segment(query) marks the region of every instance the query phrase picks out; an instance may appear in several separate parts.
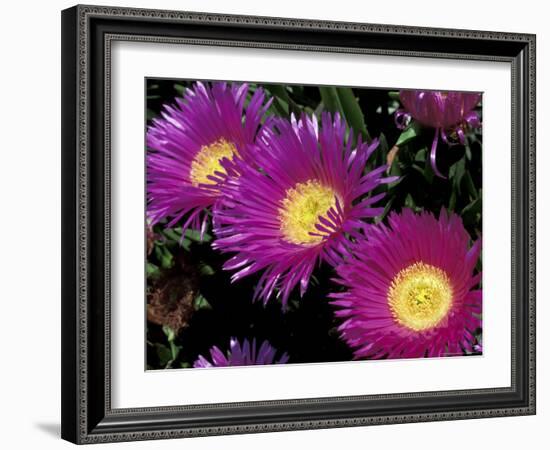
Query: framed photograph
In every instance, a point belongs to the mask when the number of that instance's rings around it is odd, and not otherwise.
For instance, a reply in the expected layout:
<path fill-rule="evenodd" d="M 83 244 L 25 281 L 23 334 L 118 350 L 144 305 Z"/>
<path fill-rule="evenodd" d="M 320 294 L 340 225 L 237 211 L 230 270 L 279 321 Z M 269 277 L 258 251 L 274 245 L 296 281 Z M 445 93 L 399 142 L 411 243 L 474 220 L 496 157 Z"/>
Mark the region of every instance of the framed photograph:
<path fill-rule="evenodd" d="M 62 12 L 62 224 L 62 437 L 76 444 L 535 414 L 535 35 L 89 6 L 76 6 Z"/>

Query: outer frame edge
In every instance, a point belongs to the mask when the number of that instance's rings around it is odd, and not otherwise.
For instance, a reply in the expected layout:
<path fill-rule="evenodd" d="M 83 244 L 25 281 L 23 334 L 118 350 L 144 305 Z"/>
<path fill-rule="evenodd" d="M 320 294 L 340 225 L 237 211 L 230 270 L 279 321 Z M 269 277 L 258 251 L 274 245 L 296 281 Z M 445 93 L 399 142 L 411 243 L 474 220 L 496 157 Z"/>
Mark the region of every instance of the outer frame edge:
<path fill-rule="evenodd" d="M 528 34 L 438 29 L 384 25 L 358 24 L 342 22 L 313 21 L 305 19 L 297 19 L 224 15 L 91 6 L 79 5 L 63 12 L 64 17 L 74 16 L 78 22 L 74 24 L 74 40 L 76 48 L 74 65 L 79 65 L 74 87 L 74 95 L 80 105 L 86 105 L 87 49 L 87 22 L 91 15 L 142 17 L 146 19 L 164 19 L 203 21 L 215 23 L 235 23 L 253 25 L 276 25 L 295 28 L 307 27 L 340 31 L 375 31 L 388 33 L 419 34 L 429 36 L 455 36 L 524 42 L 529 52 L 528 82 L 531 87 L 527 99 L 531 112 L 528 119 L 529 151 L 527 162 L 529 169 L 527 182 L 529 191 L 529 263 L 529 330 L 534 333 L 534 267 L 535 263 L 534 246 L 534 199 L 534 152 L 535 118 L 534 114 L 535 90 L 535 36 Z M 529 359 L 529 397 L 527 406 L 517 408 L 425 414 L 398 415 L 382 417 L 318 420 L 302 422 L 284 422 L 271 424 L 196 428 L 161 431 L 149 431 L 113 434 L 94 434 L 93 430 L 88 431 L 86 421 L 86 328 L 85 323 L 80 326 L 74 324 L 70 327 L 64 326 L 64 333 L 68 335 L 71 330 L 75 329 L 72 339 L 80 351 L 72 356 L 79 365 L 81 378 L 76 370 L 71 371 L 79 383 L 74 400 L 79 406 L 64 410 L 62 432 L 64 438 L 76 443 L 90 443 L 228 434 L 371 425 L 375 424 L 431 421 L 536 414 L 534 388 L 534 357 Z M 73 115 L 76 123 L 78 150 L 78 212 L 78 226 L 74 240 L 78 247 L 72 257 L 78 257 L 79 301 L 77 315 L 81 318 L 86 312 L 86 254 L 87 222 L 86 129 L 86 109 L 81 107 Z M 69 145 L 66 130 L 69 119 L 63 112 L 63 165 L 65 169 Z M 75 215 L 69 218 L 63 209 L 63 223 L 74 219 Z M 534 336 L 529 343 L 529 353 L 534 352 Z M 64 295 L 63 310 L 66 314 L 68 296 Z M 68 410 L 74 410 L 74 419 L 68 419 Z M 67 428 L 71 422 L 74 426 L 76 436 Z M 70 181 L 74 174 L 65 174 L 65 179 Z M 62 285 L 66 291 L 67 282 L 65 275 Z M 63 191 L 69 186 L 69 182 L 63 182 Z M 64 195 L 63 205 L 67 204 L 68 196 Z M 68 239 L 64 233 L 63 243 L 68 244 Z M 71 63 L 71 59 L 67 57 L 63 64 Z M 63 92 L 68 89 L 64 80 Z M 67 265 L 65 252 L 63 267 Z M 66 359 L 66 347 L 62 359 Z M 64 368 L 63 372 L 66 377 L 68 373 Z M 64 110 L 68 109 L 63 101 Z"/>
<path fill-rule="evenodd" d="M 79 439 L 77 427 L 78 419 L 77 397 L 78 385 L 78 354 L 76 338 L 78 316 L 76 304 L 77 293 L 76 256 L 77 226 L 76 213 L 77 209 L 76 166 L 76 147 L 77 83 L 76 79 L 77 51 L 77 25 L 78 7 L 72 7 L 61 12 L 62 31 L 61 59 L 62 114 L 61 146 L 62 156 L 62 199 L 62 231 L 62 297 L 61 340 L 62 344 L 61 373 L 61 437 L 76 444 Z"/>

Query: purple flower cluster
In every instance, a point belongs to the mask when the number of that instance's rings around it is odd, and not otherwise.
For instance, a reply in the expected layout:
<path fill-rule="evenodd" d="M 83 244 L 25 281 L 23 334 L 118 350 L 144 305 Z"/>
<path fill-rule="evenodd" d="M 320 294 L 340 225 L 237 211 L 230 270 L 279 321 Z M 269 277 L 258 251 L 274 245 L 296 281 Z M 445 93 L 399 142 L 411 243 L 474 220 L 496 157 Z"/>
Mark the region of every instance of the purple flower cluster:
<path fill-rule="evenodd" d="M 193 365 L 196 368 L 257 365 L 280 364 L 285 364 L 288 360 L 288 356 L 285 352 L 276 359 L 277 350 L 267 341 L 263 341 L 258 350 L 255 338 L 250 343 L 246 338 L 241 345 L 235 337 L 230 339 L 229 350 L 224 354 L 217 346 L 213 346 L 210 350 L 210 361 L 205 356 L 200 355 Z"/>
<path fill-rule="evenodd" d="M 165 220 L 167 228 L 176 224 L 204 232 L 211 222 L 215 238 L 212 247 L 229 256 L 223 268 L 233 272 L 232 280 L 236 282 L 253 274 L 259 276 L 253 297 L 265 303 L 277 297 L 285 308 L 292 293 L 298 291 L 302 297 L 318 264 L 325 263 L 335 268 L 340 289 L 331 295 L 337 316 L 343 320 L 339 329 L 342 337 L 354 351 L 356 358 L 397 358 L 447 355 L 473 349 L 476 344 L 473 331 L 481 325 L 481 305 L 480 274 L 473 275 L 480 251 L 480 240 L 473 245 L 458 216 L 442 211 L 438 219 L 429 213 L 416 214 L 409 210 L 390 214 L 388 225 L 372 223 L 384 210 L 382 185 L 395 181 L 395 177 L 386 177 L 387 165 L 376 165 L 371 157 L 380 145 L 377 139 L 365 143 L 349 129 L 339 114 L 322 113 L 319 122 L 315 116 L 304 115 L 287 119 L 265 117 L 271 102 L 259 87 L 251 94 L 248 84 L 196 83 L 175 104 L 165 106 L 161 118 L 153 120 L 147 132 L 147 168 L 148 220 L 151 225 Z M 396 122 L 401 128 L 411 118 L 436 130 L 430 158 L 435 174 L 442 176 L 436 165 L 436 152 L 439 136 L 449 144 L 454 138 L 463 143 L 465 127 L 478 127 L 480 123 L 474 108 L 480 100 L 479 95 L 420 91 L 401 91 L 400 98 L 405 110 L 396 111 Z M 256 341 L 232 339 L 227 354 L 214 346 L 210 351 L 210 360 L 200 355 L 193 367 L 229 366 L 287 363 L 287 353 L 275 359 L 276 351 L 266 340 L 256 350 Z"/>

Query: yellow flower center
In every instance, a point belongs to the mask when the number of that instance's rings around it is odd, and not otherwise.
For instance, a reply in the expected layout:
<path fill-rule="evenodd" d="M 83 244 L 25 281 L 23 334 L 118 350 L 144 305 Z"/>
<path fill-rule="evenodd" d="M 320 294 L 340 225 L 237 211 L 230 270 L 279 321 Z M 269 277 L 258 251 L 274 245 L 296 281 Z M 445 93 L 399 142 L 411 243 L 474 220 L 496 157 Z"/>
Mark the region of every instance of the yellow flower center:
<path fill-rule="evenodd" d="M 227 173 L 220 162 L 224 157 L 232 160 L 235 155 L 238 155 L 235 145 L 222 138 L 209 145 L 203 147 L 199 150 L 191 164 L 190 177 L 193 185 L 206 184 L 213 185 L 217 183 L 207 177 L 215 175 L 216 172 Z"/>
<path fill-rule="evenodd" d="M 411 265 L 401 270 L 392 281 L 388 293 L 388 302 L 395 320 L 401 324 L 415 331 L 423 331 L 437 326 L 447 315 L 452 304 L 453 290 L 447 274 L 439 268 L 420 262 Z"/>
<path fill-rule="evenodd" d="M 319 242 L 324 238 L 321 236 L 314 236 L 309 233 L 320 233 L 316 226 L 319 221 L 319 217 L 325 215 L 330 208 L 334 208 L 336 204 L 336 194 L 331 188 L 324 186 L 319 182 L 314 180 L 310 180 L 304 183 L 297 183 L 294 187 L 287 190 L 286 195 L 279 210 L 279 216 L 283 237 L 288 242 L 301 245 L 312 245 Z"/>

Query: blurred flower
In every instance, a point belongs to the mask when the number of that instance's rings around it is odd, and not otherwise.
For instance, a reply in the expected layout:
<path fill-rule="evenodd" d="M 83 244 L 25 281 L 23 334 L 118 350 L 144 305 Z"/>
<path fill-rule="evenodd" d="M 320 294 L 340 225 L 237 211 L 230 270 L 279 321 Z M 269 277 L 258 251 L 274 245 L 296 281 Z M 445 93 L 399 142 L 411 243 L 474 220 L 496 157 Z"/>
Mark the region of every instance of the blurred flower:
<path fill-rule="evenodd" d="M 268 341 L 263 341 L 258 351 L 256 351 L 256 341 L 254 338 L 251 343 L 246 339 L 243 340 L 242 346 L 236 338 L 230 338 L 230 348 L 225 355 L 217 346 L 213 346 L 210 350 L 210 360 L 201 355 L 197 359 L 194 364 L 194 368 L 216 367 L 258 365 L 284 364 L 288 361 L 288 357 L 287 353 L 283 353 L 278 359 L 275 358 L 277 351 Z"/>
<path fill-rule="evenodd" d="M 399 96 L 404 108 L 396 111 L 395 116 L 396 125 L 400 128 L 404 128 L 411 117 L 423 125 L 436 129 L 430 153 L 430 162 L 435 174 L 445 179 L 438 169 L 436 163 L 436 154 L 439 134 L 447 144 L 452 144 L 454 139 L 463 144 L 465 143 L 465 131 L 468 127 L 479 128 L 481 123 L 477 113 L 473 110 L 481 99 L 481 94 L 473 93 L 431 91 L 401 90 Z"/>
<path fill-rule="evenodd" d="M 410 210 L 405 210 L 400 214 L 392 213 L 389 217 L 389 226 L 381 224 L 367 228 L 366 238 L 356 241 L 353 250 L 355 257 L 337 268 L 338 282 L 348 289 L 344 292 L 330 294 L 338 308 L 336 316 L 346 319 L 339 328 L 343 338 L 354 351 L 355 359 L 404 358 L 462 355 L 463 351 L 472 352 L 477 341 L 474 334 L 481 325 L 481 312 L 482 290 L 478 288 L 482 273 L 473 274 L 481 249 L 480 239 L 470 246 L 470 238 L 458 216 L 442 210 L 438 219 L 426 212 L 416 215 Z"/>
<path fill-rule="evenodd" d="M 348 243 L 346 234 L 353 234 L 364 225 L 363 219 L 379 216 L 383 209 L 371 206 L 382 198 L 385 194 L 367 195 L 382 183 L 394 180 L 394 178 L 381 178 L 386 166 L 365 172 L 366 161 L 378 146 L 376 139 L 370 146 L 358 141 L 356 150 L 351 148 L 352 136 L 345 143 L 346 125 L 337 114 L 332 121 L 330 114 L 324 112 L 320 131 L 316 119 L 304 115 L 301 120 L 279 121 L 256 143 L 260 148 L 256 161 L 261 170 L 250 167 L 243 169 L 240 177 L 230 179 L 223 187 L 223 196 L 214 209 L 214 231 L 217 238 L 212 246 L 224 252 L 237 253 L 224 266 L 225 270 L 240 269 L 232 277 L 233 281 L 263 270 L 253 297 L 260 298 L 266 303 L 276 288 L 280 290 L 283 306 L 286 306 L 290 292 L 299 282 L 301 295 L 305 293 L 313 268 L 322 260 L 334 265 L 339 263 Z"/>
<path fill-rule="evenodd" d="M 209 85 L 198 82 L 185 91 L 183 99 L 177 98 L 174 105 L 165 105 L 160 118 L 154 119 L 147 131 L 147 170 L 148 216 L 152 225 L 164 218 L 170 218 L 169 228 L 184 218 L 183 231 L 189 227 L 204 232 L 207 225 L 207 208 L 214 203 L 219 194 L 219 187 L 233 170 L 235 160 L 251 160 L 250 145 L 254 142 L 261 125 L 261 120 L 269 104 L 264 104 L 265 96 L 261 89 L 255 90 L 245 111 L 244 106 L 248 90 L 248 84 L 229 84 L 218 82 Z"/>

